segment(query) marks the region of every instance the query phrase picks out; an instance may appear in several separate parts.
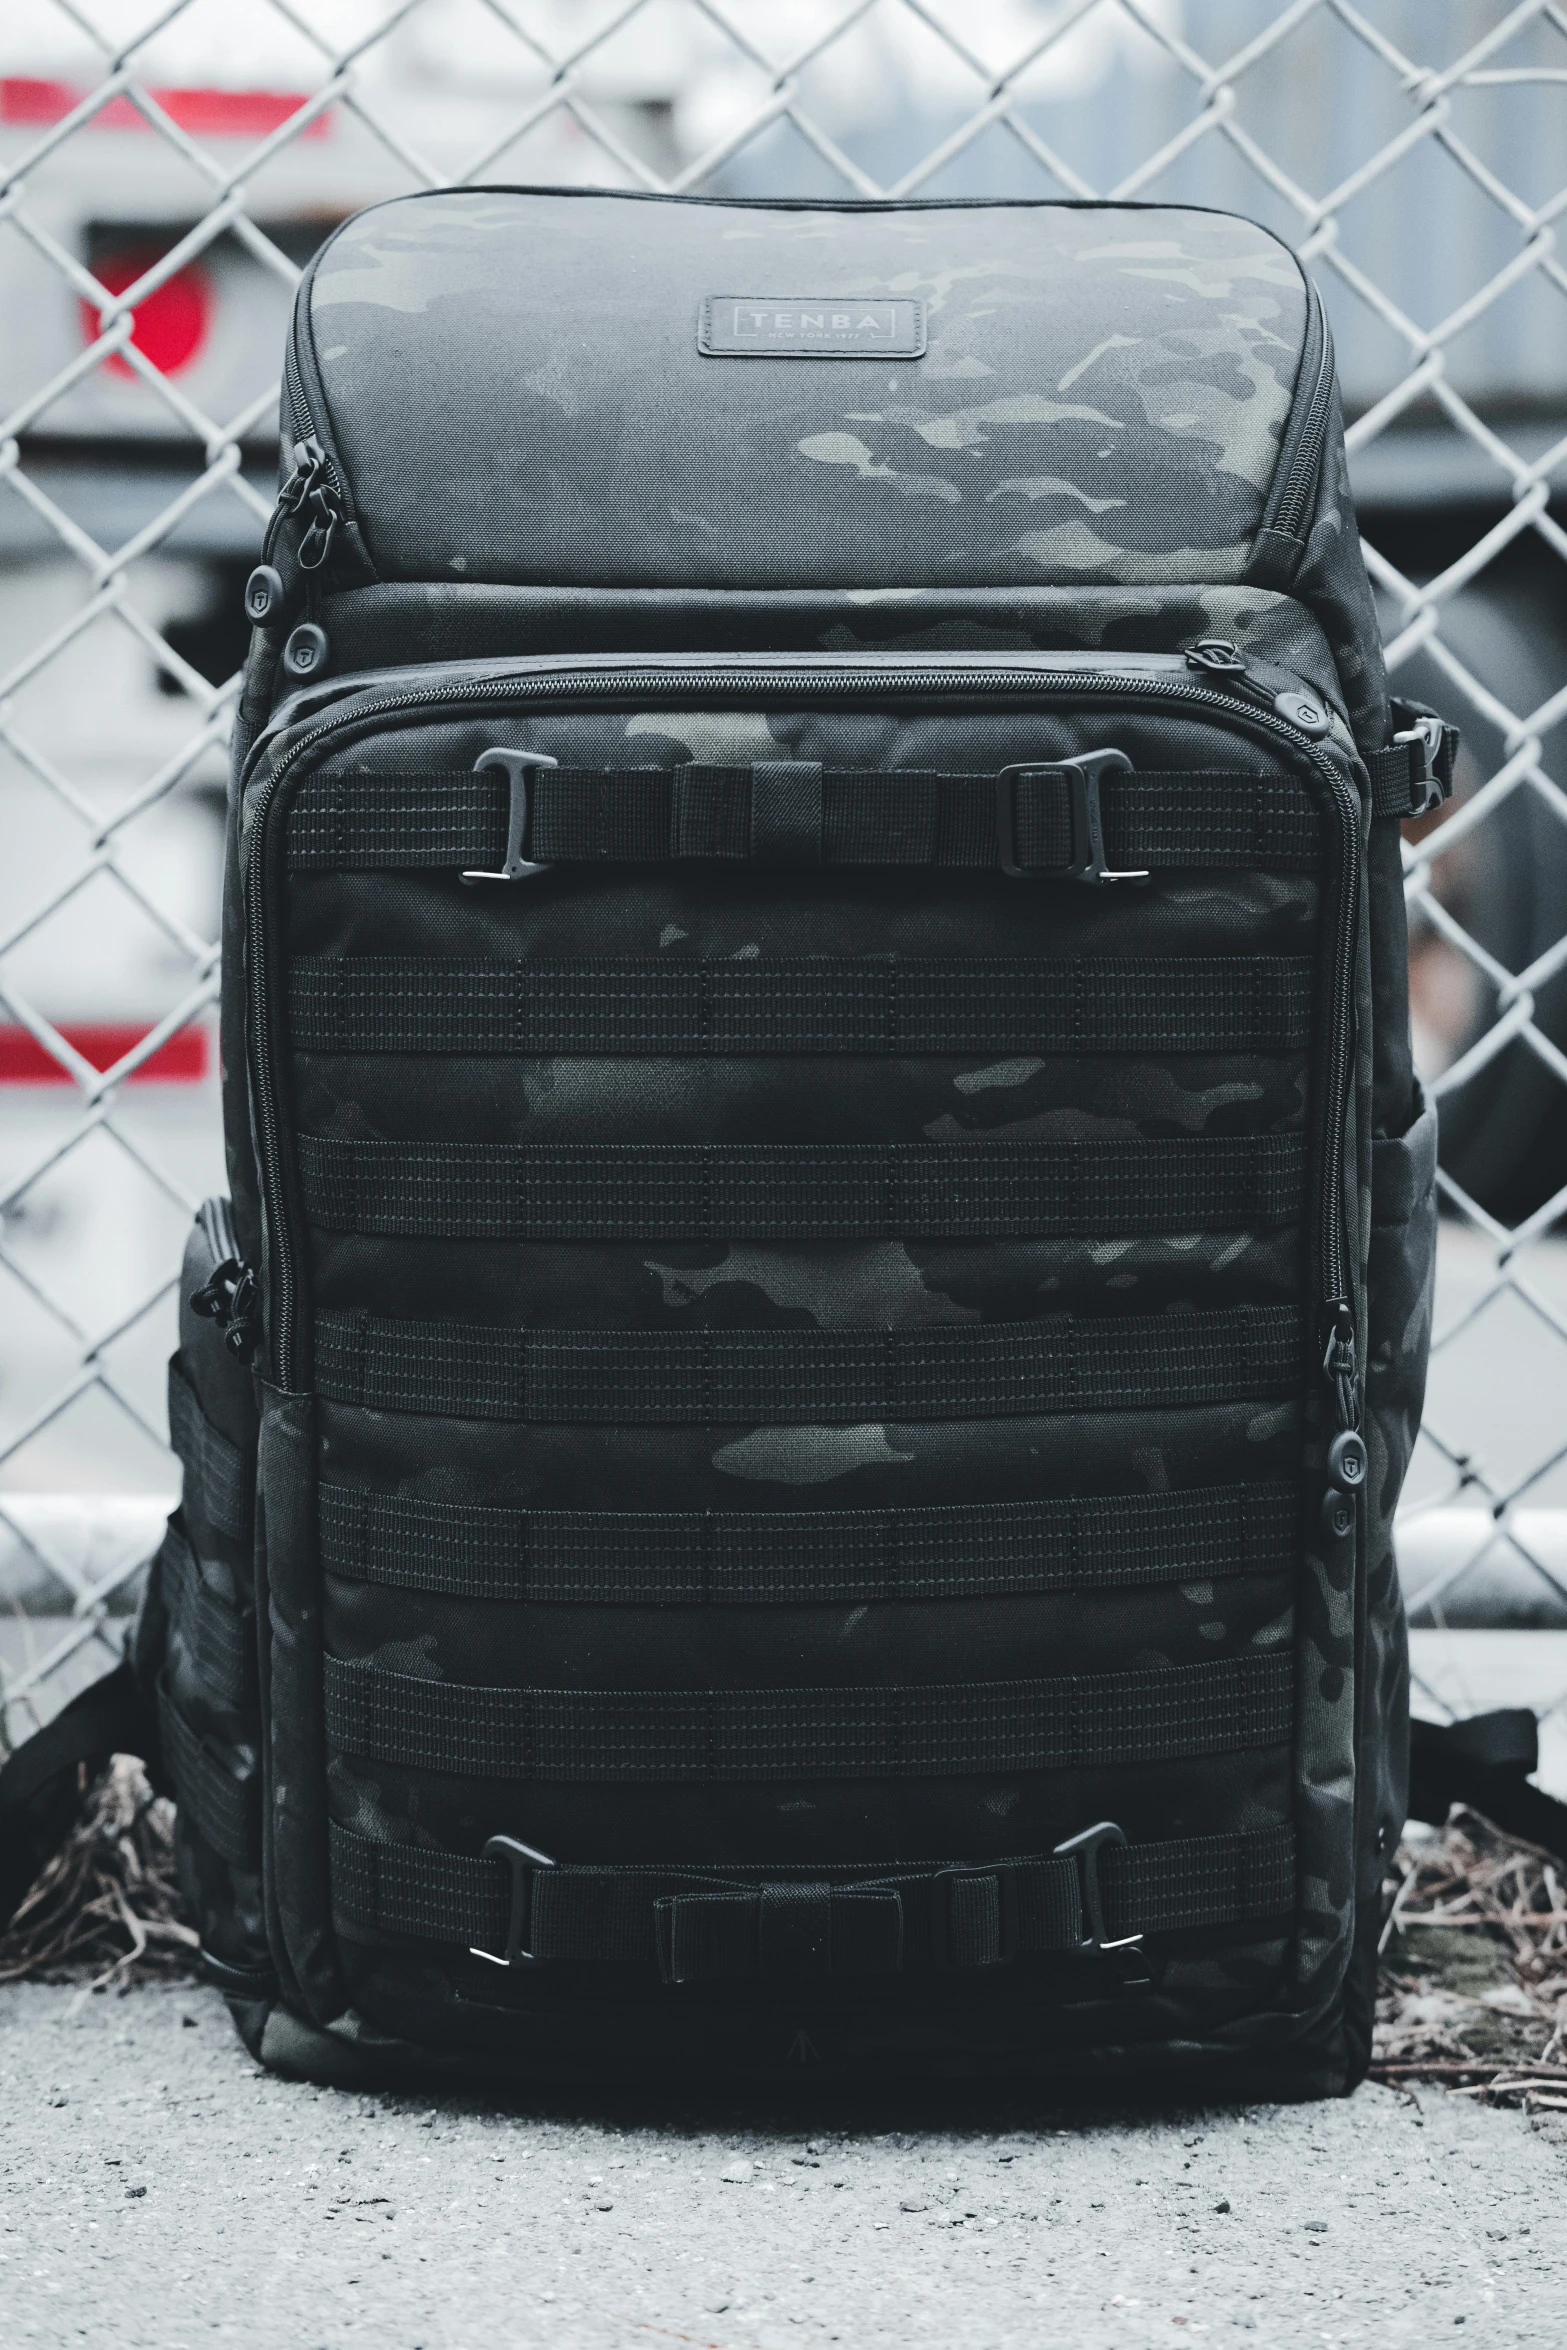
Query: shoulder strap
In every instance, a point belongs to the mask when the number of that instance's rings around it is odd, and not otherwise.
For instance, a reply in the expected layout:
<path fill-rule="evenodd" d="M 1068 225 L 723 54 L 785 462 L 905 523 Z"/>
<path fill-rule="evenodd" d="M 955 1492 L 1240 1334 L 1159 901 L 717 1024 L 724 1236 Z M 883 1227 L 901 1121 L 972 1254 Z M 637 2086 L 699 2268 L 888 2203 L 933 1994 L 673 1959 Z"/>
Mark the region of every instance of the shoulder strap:
<path fill-rule="evenodd" d="M 1411 1722 L 1411 1763 L 1408 1808 L 1414 1817 L 1440 1825 L 1454 1804 L 1471 1806 L 1504 1831 L 1567 1859 L 1567 1805 L 1532 1784 L 1530 1775 L 1538 1766 L 1538 1722 L 1531 1710 L 1501 1709 L 1443 1725 L 1420 1720 Z"/>
<path fill-rule="evenodd" d="M 80 1770 L 96 1776 L 116 1751 L 143 1756 L 156 1782 L 160 1766 L 156 1715 L 127 1660 L 74 1697 L 47 1725 L 18 1747 L 0 1768 L 0 1932 L 5 1930 L 34 1881 L 69 1833 L 81 1806 Z"/>

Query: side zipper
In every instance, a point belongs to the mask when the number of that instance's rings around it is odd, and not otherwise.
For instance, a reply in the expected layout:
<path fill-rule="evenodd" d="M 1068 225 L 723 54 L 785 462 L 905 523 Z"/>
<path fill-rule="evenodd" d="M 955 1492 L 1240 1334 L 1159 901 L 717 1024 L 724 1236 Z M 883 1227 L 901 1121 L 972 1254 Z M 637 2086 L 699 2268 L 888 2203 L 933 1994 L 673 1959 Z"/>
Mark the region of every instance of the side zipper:
<path fill-rule="evenodd" d="M 1331 405 L 1334 371 L 1332 336 L 1316 286 L 1308 284 L 1308 320 L 1292 427 L 1280 452 L 1274 487 L 1259 535 L 1261 540 L 1282 539 L 1303 547 L 1311 503 L 1319 481 Z"/>
<path fill-rule="evenodd" d="M 1358 927 L 1361 802 L 1354 785 L 1320 746 L 1330 729 L 1328 714 L 1302 691 L 1275 695 L 1254 678 L 1237 647 L 1208 639 L 1186 656 L 1189 667 L 1213 681 L 1139 676 L 940 666 L 885 672 L 866 661 L 849 676 L 758 662 L 747 674 L 674 665 L 659 674 L 660 691 L 697 699 L 798 697 L 852 699 L 892 693 L 901 701 L 953 693 L 1050 700 L 1106 698 L 1126 702 L 1178 703 L 1218 712 L 1232 725 L 1238 715 L 1311 761 L 1332 818 L 1338 884 L 1330 959 L 1330 1028 L 1319 1175 L 1318 1275 L 1324 1374 L 1332 1388 L 1340 1432 L 1359 1427 L 1358 1354 L 1341 1195 L 1343 1154 L 1355 1035 L 1353 993 Z M 249 818 L 245 876 L 249 1024 L 256 1134 L 272 1247 L 271 1366 L 279 1388 L 294 1389 L 298 1368 L 293 1201 L 278 1101 L 266 883 L 272 818 L 288 775 L 341 728 L 417 710 L 611 699 L 630 690 L 624 678 L 548 673 L 493 677 L 393 694 L 341 708 L 292 743 L 261 787 Z"/>

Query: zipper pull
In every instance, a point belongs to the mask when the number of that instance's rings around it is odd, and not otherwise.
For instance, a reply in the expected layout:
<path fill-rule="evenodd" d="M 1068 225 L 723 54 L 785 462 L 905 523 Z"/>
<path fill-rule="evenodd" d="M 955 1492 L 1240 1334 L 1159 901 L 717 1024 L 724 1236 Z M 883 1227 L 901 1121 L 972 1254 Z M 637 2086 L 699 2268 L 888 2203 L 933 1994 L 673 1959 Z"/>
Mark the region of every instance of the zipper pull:
<path fill-rule="evenodd" d="M 1256 698 L 1262 698 L 1260 689 L 1251 684 L 1248 664 L 1237 646 L 1232 641 L 1216 638 L 1205 638 L 1186 648 L 1184 658 L 1189 668 L 1241 686 Z"/>
<path fill-rule="evenodd" d="M 279 512 L 289 514 L 297 512 L 326 469 L 328 462 L 325 452 L 318 440 L 311 438 L 296 443 L 293 448 L 294 470 L 280 488 L 277 504 Z"/>
<path fill-rule="evenodd" d="M 343 512 L 330 460 L 320 443 L 312 437 L 294 444 L 294 469 L 282 485 L 263 542 L 263 561 L 248 578 L 244 599 L 247 616 L 257 625 L 283 621 L 299 584 L 297 575 L 318 573 L 327 562 Z M 324 641 L 317 657 L 290 668 L 290 674 L 304 677 L 324 665 Z M 290 561 L 286 536 L 288 524 L 296 525 L 297 541 Z"/>
<path fill-rule="evenodd" d="M 1359 1430 L 1360 1409 L 1357 1376 L 1356 1335 L 1352 1312 L 1348 1303 L 1342 1299 L 1330 1301 L 1327 1308 L 1328 1335 L 1322 1360 L 1324 1374 L 1334 1391 L 1340 1429 L 1344 1433 Z"/>
<path fill-rule="evenodd" d="M 283 519 L 307 514 L 307 521 L 295 557 L 298 567 L 305 572 L 319 571 L 326 563 L 336 531 L 344 516 L 332 463 L 320 442 L 312 437 L 294 445 L 294 469 L 279 491 L 269 540 Z"/>
<path fill-rule="evenodd" d="M 343 517 L 341 508 L 329 481 L 322 479 L 310 492 L 308 498 L 309 521 L 299 546 L 297 560 L 300 570 L 306 573 L 320 572 L 327 563 L 335 536 Z"/>
<path fill-rule="evenodd" d="M 1206 638 L 1187 648 L 1184 656 L 1187 667 L 1238 692 L 1258 706 L 1270 710 L 1312 740 L 1320 740 L 1331 731 L 1331 718 L 1322 705 L 1302 690 L 1290 688 L 1276 695 L 1252 678 L 1247 661 L 1238 647 L 1227 639 Z"/>
<path fill-rule="evenodd" d="M 237 1258 L 229 1258 L 215 1268 L 207 1283 L 189 1298 L 192 1312 L 219 1323 L 225 1347 L 243 1362 L 251 1360 L 260 1338 L 260 1291 L 250 1268 Z"/>

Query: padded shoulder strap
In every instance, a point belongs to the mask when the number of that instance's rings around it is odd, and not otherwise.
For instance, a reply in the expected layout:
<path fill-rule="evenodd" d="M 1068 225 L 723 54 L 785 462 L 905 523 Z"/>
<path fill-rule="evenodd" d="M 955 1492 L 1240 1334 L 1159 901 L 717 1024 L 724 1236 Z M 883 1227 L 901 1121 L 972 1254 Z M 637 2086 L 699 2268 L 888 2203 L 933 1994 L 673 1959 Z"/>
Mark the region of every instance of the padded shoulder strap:
<path fill-rule="evenodd" d="M 77 1696 L 43 1728 L 17 1748 L 0 1769 L 0 1932 L 8 1925 L 35 1879 L 69 1833 L 80 1808 L 79 1771 L 84 1765 L 94 1777 L 117 1751 L 142 1756 L 156 1781 L 161 1765 L 156 1717 L 128 1662 L 122 1662 Z"/>
<path fill-rule="evenodd" d="M 1442 1725 L 1416 1719 L 1411 1724 L 1411 1764 L 1408 1806 L 1411 1816 L 1440 1825 L 1454 1804 L 1470 1805 L 1504 1831 L 1567 1859 L 1567 1805 L 1533 1785 L 1530 1775 L 1538 1765 L 1538 1721 L 1529 1709 L 1502 1709 Z"/>

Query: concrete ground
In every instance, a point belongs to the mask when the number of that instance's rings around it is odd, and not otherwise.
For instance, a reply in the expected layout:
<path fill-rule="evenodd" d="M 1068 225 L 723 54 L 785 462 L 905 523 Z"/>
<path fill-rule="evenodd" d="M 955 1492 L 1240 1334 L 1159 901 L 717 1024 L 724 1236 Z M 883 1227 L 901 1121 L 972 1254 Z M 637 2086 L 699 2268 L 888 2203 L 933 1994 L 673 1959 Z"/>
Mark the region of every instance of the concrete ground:
<path fill-rule="evenodd" d="M 1034 2345 L 1126 2350 L 1198 2337 L 1257 2350 L 1469 2341 L 1497 2350 L 1567 2341 L 1567 2162 L 1557 2130 L 1432 2089 L 1409 2096 L 1371 2085 L 1343 2104 L 1136 2115 L 973 2097 L 782 2106 L 726 2096 L 703 2104 L 560 2097 L 501 2105 L 475 2097 L 368 2097 L 276 2081 L 246 2058 L 214 1993 L 182 1985 L 97 1996 L 50 1986 L 0 1990 L 0 2342 L 168 2350 L 228 2341 L 291 2350 L 629 2350 L 663 2341 L 727 2350 Z"/>

